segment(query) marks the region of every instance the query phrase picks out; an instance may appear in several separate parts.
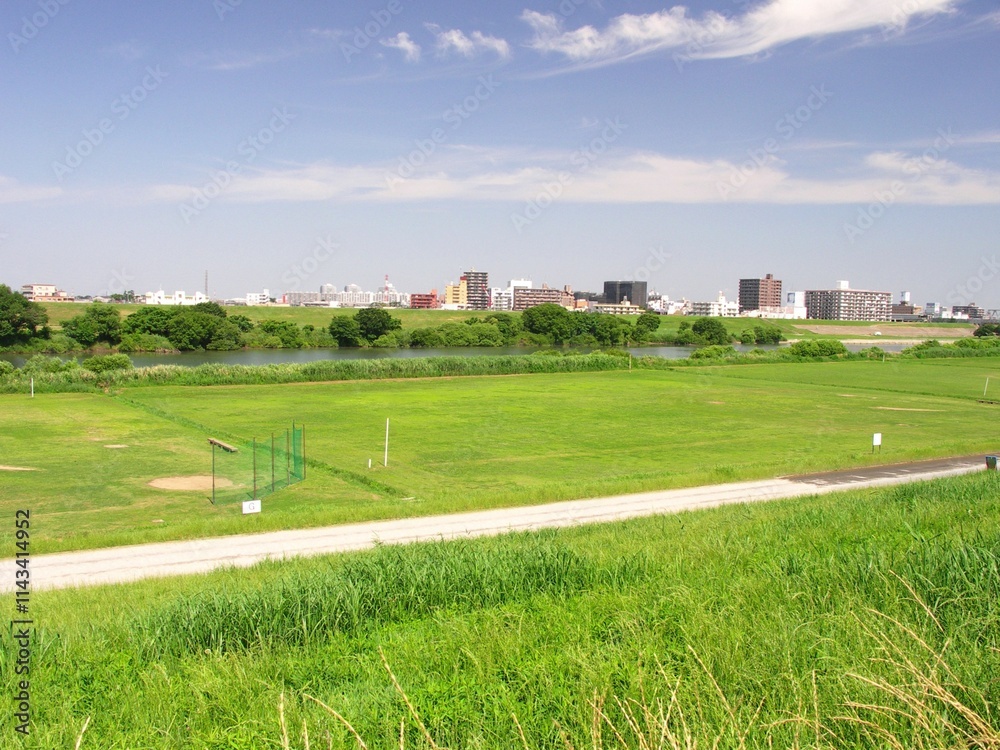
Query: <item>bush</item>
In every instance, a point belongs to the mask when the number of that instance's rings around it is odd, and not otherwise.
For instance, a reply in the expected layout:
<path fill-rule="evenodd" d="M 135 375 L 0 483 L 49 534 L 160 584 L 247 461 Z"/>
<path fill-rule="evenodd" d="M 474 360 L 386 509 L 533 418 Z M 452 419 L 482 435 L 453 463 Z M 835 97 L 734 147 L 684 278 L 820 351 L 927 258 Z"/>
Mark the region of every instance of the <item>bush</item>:
<path fill-rule="evenodd" d="M 112 354 L 108 355 L 90 357 L 83 361 L 81 366 L 85 369 L 98 374 L 112 371 L 132 369 L 134 367 L 130 358 L 125 354 Z"/>
<path fill-rule="evenodd" d="M 733 346 L 729 345 L 712 345 L 696 350 L 690 355 L 690 359 L 721 359 L 736 356 L 737 352 Z"/>
<path fill-rule="evenodd" d="M 0 360 L 0 378 L 5 378 L 8 376 L 13 374 L 16 370 L 13 364 L 5 360 Z"/>
<path fill-rule="evenodd" d="M 128 334 L 123 337 L 118 349 L 122 352 L 136 353 L 143 352 L 168 353 L 178 351 L 166 337 L 153 334 L 137 333 L 135 334 Z"/>
<path fill-rule="evenodd" d="M 31 374 L 40 373 L 58 373 L 71 371 L 79 368 L 79 364 L 75 359 L 63 360 L 56 356 L 35 355 L 28 360 L 22 368 L 22 372 Z"/>
<path fill-rule="evenodd" d="M 809 340 L 799 341 L 789 347 L 789 351 L 792 355 L 802 357 L 825 357 L 842 355 L 847 353 L 848 351 L 844 344 L 838 340 L 832 339 L 820 339 L 816 340 Z"/>

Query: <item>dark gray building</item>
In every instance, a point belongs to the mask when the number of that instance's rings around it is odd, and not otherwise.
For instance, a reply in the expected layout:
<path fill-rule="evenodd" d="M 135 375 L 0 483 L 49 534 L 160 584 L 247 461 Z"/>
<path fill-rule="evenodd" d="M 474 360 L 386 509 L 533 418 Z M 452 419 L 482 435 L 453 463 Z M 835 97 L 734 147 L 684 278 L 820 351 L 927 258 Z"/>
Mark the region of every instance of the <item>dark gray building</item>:
<path fill-rule="evenodd" d="M 645 308 L 648 304 L 647 281 L 604 281 L 604 302 L 612 304 L 620 304 L 626 299 L 634 305 Z"/>
<path fill-rule="evenodd" d="M 741 312 L 781 307 L 782 303 L 781 293 L 782 289 L 782 280 L 775 279 L 772 274 L 767 274 L 763 279 L 739 279 L 739 311 Z"/>

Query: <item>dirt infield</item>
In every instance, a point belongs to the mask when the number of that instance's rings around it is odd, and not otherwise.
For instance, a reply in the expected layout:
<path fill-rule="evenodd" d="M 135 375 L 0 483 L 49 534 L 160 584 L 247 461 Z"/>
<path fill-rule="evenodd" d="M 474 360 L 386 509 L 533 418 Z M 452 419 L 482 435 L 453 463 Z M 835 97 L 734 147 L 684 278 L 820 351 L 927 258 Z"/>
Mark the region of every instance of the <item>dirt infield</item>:
<path fill-rule="evenodd" d="M 0 471 L 18 472 L 23 471 L 38 471 L 34 468 L 24 467 L 19 467 L 0 465 Z"/>
<path fill-rule="evenodd" d="M 884 324 L 873 324 L 866 326 L 808 325 L 795 324 L 795 328 L 818 334 L 827 334 L 846 337 L 872 335 L 878 332 L 886 337 L 887 344 L 890 337 L 903 337 L 923 340 L 928 339 L 962 338 L 972 336 L 975 327 L 971 325 L 966 327 L 944 328 L 929 328 L 921 326 L 904 326 Z"/>
<path fill-rule="evenodd" d="M 154 479 L 148 483 L 151 487 L 168 490 L 199 491 L 212 490 L 212 475 L 196 475 L 194 476 L 177 476 Z M 216 477 L 215 482 L 215 488 L 221 488 L 230 487 L 234 484 L 228 479 Z"/>

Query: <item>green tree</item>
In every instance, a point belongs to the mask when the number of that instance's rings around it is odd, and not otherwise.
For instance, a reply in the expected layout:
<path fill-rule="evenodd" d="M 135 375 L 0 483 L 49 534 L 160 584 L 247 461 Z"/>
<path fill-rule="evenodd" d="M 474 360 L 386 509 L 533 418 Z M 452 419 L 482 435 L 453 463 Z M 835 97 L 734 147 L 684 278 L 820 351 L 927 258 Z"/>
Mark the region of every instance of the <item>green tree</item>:
<path fill-rule="evenodd" d="M 259 323 L 257 327 L 266 333 L 277 337 L 281 342 L 283 348 L 299 348 L 303 345 L 302 332 L 298 325 L 290 321 L 264 320 Z"/>
<path fill-rule="evenodd" d="M 245 345 L 245 341 L 243 333 L 238 326 L 229 320 L 220 320 L 213 331 L 211 338 L 206 348 L 210 350 L 221 351 L 229 351 L 239 349 Z"/>
<path fill-rule="evenodd" d="M 47 336 L 48 332 L 47 326 L 48 318 L 47 312 L 40 304 L 28 301 L 23 295 L 13 292 L 7 285 L 0 285 L 0 346 L 10 346 L 40 336 Z"/>
<path fill-rule="evenodd" d="M 329 332 L 339 347 L 355 347 L 360 346 L 362 342 L 360 329 L 356 318 L 338 315 L 334 317 L 329 326 Z"/>
<path fill-rule="evenodd" d="M 401 329 L 401 321 L 391 316 L 389 312 L 381 308 L 372 307 L 360 309 L 354 316 L 357 324 L 361 338 L 370 343 L 389 332 Z"/>
<path fill-rule="evenodd" d="M 167 337 L 179 350 L 191 350 L 204 349 L 210 344 L 221 321 L 218 317 L 207 313 L 185 310 L 172 318 L 168 327 Z"/>
<path fill-rule="evenodd" d="M 121 325 L 121 331 L 123 335 L 147 334 L 167 337 L 171 321 L 180 312 L 179 308 L 145 305 L 124 319 Z"/>
<path fill-rule="evenodd" d="M 120 312 L 114 306 L 99 302 L 94 302 L 83 313 L 64 322 L 62 328 L 66 334 L 84 346 L 91 346 L 100 342 L 114 345 L 120 342 L 122 333 Z"/>
<path fill-rule="evenodd" d="M 241 332 L 246 333 L 250 331 L 254 328 L 254 323 L 250 318 L 244 315 L 238 314 L 227 317 L 229 321 L 236 326 Z"/>
<path fill-rule="evenodd" d="M 525 331 L 546 336 L 554 343 L 562 343 L 570 340 L 577 332 L 574 328 L 573 314 L 561 306 L 553 303 L 547 303 L 529 308 L 522 313 L 522 324 Z"/>
<path fill-rule="evenodd" d="M 207 302 L 199 303 L 189 308 L 191 311 L 206 313 L 221 318 L 226 318 L 227 314 L 226 310 L 216 302 L 209 301 Z"/>
<path fill-rule="evenodd" d="M 496 326 L 503 336 L 506 343 L 511 344 L 516 342 L 523 329 L 520 318 L 509 313 L 496 312 L 490 314 L 485 317 L 484 322 Z"/>
<path fill-rule="evenodd" d="M 647 338 L 659 328 L 661 320 L 661 315 L 647 311 L 639 315 L 635 323 L 636 333 L 643 338 Z"/>
<path fill-rule="evenodd" d="M 691 330 L 703 343 L 711 345 L 727 345 L 731 342 L 732 337 L 725 325 L 719 320 L 715 318 L 700 318 L 692 324 Z"/>

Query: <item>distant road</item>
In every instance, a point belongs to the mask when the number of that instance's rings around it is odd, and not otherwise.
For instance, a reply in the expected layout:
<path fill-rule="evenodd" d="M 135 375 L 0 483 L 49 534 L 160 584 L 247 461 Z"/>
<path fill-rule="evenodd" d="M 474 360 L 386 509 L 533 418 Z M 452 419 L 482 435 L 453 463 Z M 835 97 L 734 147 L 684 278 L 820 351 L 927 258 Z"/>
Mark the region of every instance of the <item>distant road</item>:
<path fill-rule="evenodd" d="M 34 590 L 118 583 L 154 577 L 201 573 L 224 567 L 246 567 L 263 560 L 336 553 L 370 548 L 377 543 L 394 544 L 496 535 L 511 531 L 534 530 L 613 521 L 739 503 L 749 503 L 853 489 L 892 485 L 970 473 L 986 467 L 983 455 L 780 478 L 538 505 L 289 531 L 274 532 L 33 556 L 31 560 L 31 585 Z M 13 590 L 14 560 L 0 561 L 0 592 Z"/>

